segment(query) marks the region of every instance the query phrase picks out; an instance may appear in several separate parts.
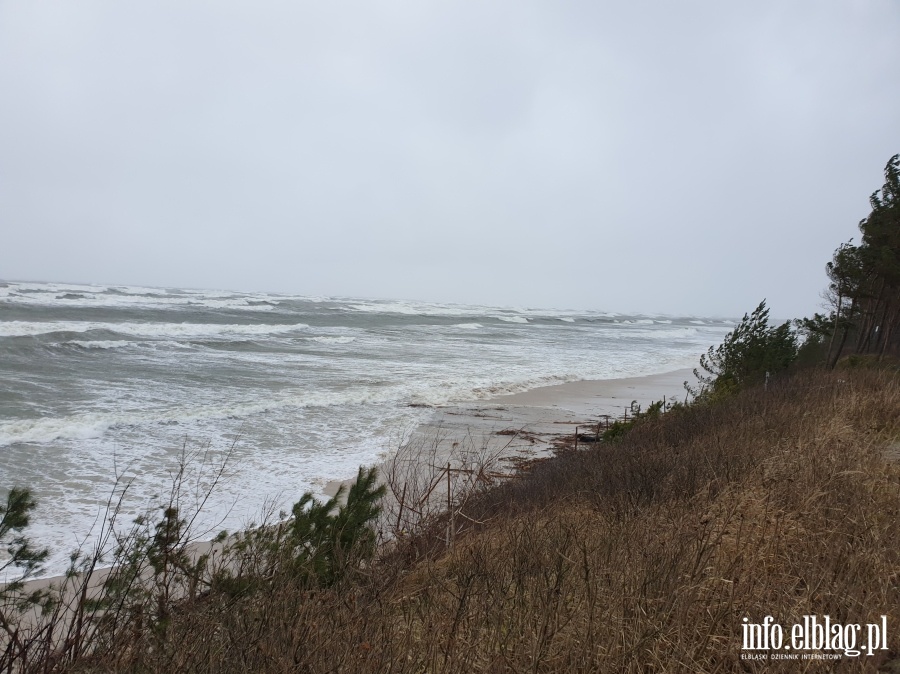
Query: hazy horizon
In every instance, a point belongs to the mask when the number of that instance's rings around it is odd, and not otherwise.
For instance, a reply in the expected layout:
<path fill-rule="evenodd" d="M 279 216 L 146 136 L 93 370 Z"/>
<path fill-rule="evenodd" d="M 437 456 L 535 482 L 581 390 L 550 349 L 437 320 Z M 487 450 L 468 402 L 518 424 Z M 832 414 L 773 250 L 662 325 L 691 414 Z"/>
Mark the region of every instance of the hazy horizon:
<path fill-rule="evenodd" d="M 567 312 L 591 314 L 608 314 L 617 316 L 628 316 L 702 318 L 731 321 L 739 320 L 744 313 L 751 313 L 749 309 L 739 314 L 704 314 L 679 312 L 614 310 L 601 307 L 595 308 L 562 305 L 558 306 L 518 304 L 496 304 L 473 302 L 443 301 L 402 297 L 383 297 L 359 295 L 314 295 L 266 290 L 247 290 L 235 288 L 219 288 L 188 286 L 159 286 L 140 284 L 133 284 L 33 279 L 8 279 L 0 278 L 0 284 L 44 284 L 54 286 L 62 286 L 104 288 L 119 288 L 193 292 L 202 293 L 221 293 L 239 295 L 268 295 L 284 297 L 302 298 L 313 301 L 368 301 L 385 303 L 457 306 L 461 308 L 474 308 L 497 309 L 516 311 L 552 312 Z M 795 317 L 785 316 L 772 316 L 771 320 L 776 321 L 790 320 Z M 768 305 L 768 298 L 761 298 Z"/>
<path fill-rule="evenodd" d="M 142 6 L 95 0 L 69 5 L 47 5 L 14 0 L 0 5 L 0 228 L 0 279 L 192 288 L 503 306 L 571 308 L 632 313 L 740 317 L 766 298 L 773 316 L 797 317 L 821 310 L 825 262 L 869 212 L 868 196 L 883 185 L 883 166 L 900 148 L 900 32 L 900 6 L 895 2 L 762 2 L 739 7 L 705 0 L 686 4 L 498 1 L 426 5 L 397 1 L 328 3 L 165 2 Z"/>

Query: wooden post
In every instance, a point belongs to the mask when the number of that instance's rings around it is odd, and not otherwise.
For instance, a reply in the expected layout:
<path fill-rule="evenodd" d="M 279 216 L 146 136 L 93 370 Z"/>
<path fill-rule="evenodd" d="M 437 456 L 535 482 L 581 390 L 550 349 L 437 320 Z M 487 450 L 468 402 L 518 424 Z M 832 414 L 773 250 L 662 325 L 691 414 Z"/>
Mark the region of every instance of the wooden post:
<path fill-rule="evenodd" d="M 451 542 L 451 534 L 453 526 L 453 521 L 451 503 L 451 465 L 449 461 L 446 470 L 447 475 L 448 495 L 447 493 L 448 509 L 448 520 L 446 538 L 446 547 L 449 549 Z"/>
<path fill-rule="evenodd" d="M 576 426 L 575 429 L 574 446 L 574 448 L 577 452 L 578 446 L 578 426 Z"/>
<path fill-rule="evenodd" d="M 403 490 L 401 495 L 400 500 L 397 519 L 397 523 L 395 529 L 396 535 L 399 535 L 401 522 L 403 511 L 405 504 L 405 496 L 408 482 L 404 481 Z"/>

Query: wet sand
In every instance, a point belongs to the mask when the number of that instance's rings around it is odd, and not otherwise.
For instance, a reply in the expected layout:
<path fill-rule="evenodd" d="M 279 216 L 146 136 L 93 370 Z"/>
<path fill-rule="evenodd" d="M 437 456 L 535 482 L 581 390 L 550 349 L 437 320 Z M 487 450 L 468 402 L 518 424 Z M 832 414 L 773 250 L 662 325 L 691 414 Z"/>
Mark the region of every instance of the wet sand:
<path fill-rule="evenodd" d="M 684 381 L 695 381 L 691 368 L 639 377 L 604 380 L 584 380 L 543 387 L 472 403 L 459 403 L 436 408 L 432 418 L 414 431 L 406 441 L 407 446 L 428 447 L 428 455 L 444 464 L 448 459 L 461 461 L 467 452 L 510 457 L 533 458 L 547 454 L 552 450 L 553 442 L 566 435 L 574 436 L 577 428 L 579 433 L 596 432 L 598 425 L 623 417 L 633 401 L 645 408 L 650 403 L 661 399 L 683 401 L 685 397 Z M 323 490 L 327 496 L 333 496 L 341 484 L 350 484 L 348 480 L 332 480 Z M 380 465 L 383 473 L 388 469 L 389 460 Z"/>

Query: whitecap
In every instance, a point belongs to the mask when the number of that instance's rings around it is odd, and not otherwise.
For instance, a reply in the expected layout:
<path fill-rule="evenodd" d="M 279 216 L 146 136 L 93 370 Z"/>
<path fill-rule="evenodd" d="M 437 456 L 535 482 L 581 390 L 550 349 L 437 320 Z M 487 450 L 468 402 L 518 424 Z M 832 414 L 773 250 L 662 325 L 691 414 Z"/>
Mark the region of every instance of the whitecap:
<path fill-rule="evenodd" d="M 94 330 L 103 330 L 131 336 L 180 338 L 222 338 L 256 336 L 287 333 L 308 329 L 308 325 L 303 323 L 287 324 L 230 324 L 123 322 L 117 323 L 82 321 L 50 321 L 44 322 L 10 321 L 0 323 L 0 337 L 31 336 L 61 332 L 86 332 Z"/>
<path fill-rule="evenodd" d="M 671 338 L 680 339 L 693 337 L 699 334 L 697 328 L 691 327 L 680 327 L 682 328 L 662 329 L 650 330 L 644 331 L 643 336 L 655 338 Z"/>
<path fill-rule="evenodd" d="M 99 414 L 84 414 L 61 418 L 50 418 L 12 421 L 0 423 L 0 446 L 10 445 L 18 443 L 43 443 L 62 438 L 75 439 L 97 438 L 111 426 L 112 422 L 103 415 Z"/>
<path fill-rule="evenodd" d="M 438 316 L 454 317 L 481 316 L 485 315 L 488 309 L 484 307 L 461 305 L 453 305 L 407 301 L 353 301 L 346 304 L 346 308 L 359 312 L 372 313 L 391 313 L 405 315 Z"/>
<path fill-rule="evenodd" d="M 135 342 L 115 340 L 69 340 L 59 344 L 65 346 L 71 345 L 86 349 L 113 349 L 126 347 L 135 344 Z"/>
<path fill-rule="evenodd" d="M 319 336 L 311 338 L 312 341 L 328 344 L 347 344 L 355 341 L 357 337 L 345 336 Z"/>
<path fill-rule="evenodd" d="M 274 302 L 267 300 L 262 301 L 243 297 L 227 297 L 221 298 L 192 295 L 138 294 L 116 289 L 116 293 L 96 293 L 83 290 L 76 293 L 70 291 L 64 294 L 41 292 L 10 295 L 6 298 L 10 303 L 54 307 L 129 308 L 142 309 L 184 307 L 204 307 L 223 310 L 270 311 L 274 310 Z"/>

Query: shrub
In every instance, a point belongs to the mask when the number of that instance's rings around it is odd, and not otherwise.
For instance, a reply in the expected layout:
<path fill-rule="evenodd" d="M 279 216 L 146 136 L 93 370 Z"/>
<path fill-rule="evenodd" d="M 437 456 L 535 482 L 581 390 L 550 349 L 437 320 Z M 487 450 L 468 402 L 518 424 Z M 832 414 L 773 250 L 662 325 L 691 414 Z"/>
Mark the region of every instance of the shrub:
<path fill-rule="evenodd" d="M 0 610 L 4 610 L 11 605 L 25 611 L 30 605 L 45 605 L 48 600 L 47 594 L 41 591 L 22 594 L 25 580 L 41 572 L 43 567 L 43 563 L 49 554 L 48 550 L 35 548 L 23 532 L 29 524 L 31 511 L 35 508 L 36 502 L 28 489 L 12 488 L 7 495 L 6 503 L 0 506 L 0 543 L 5 549 L 5 554 L 0 559 L 0 582 L 6 583 L 0 587 Z M 8 575 L 16 575 L 15 580 L 6 582 Z"/>

